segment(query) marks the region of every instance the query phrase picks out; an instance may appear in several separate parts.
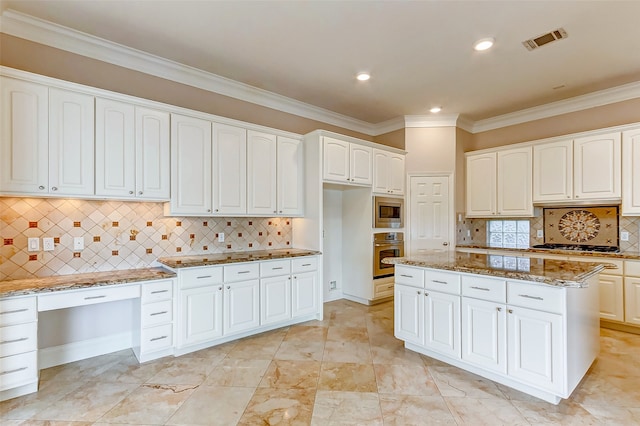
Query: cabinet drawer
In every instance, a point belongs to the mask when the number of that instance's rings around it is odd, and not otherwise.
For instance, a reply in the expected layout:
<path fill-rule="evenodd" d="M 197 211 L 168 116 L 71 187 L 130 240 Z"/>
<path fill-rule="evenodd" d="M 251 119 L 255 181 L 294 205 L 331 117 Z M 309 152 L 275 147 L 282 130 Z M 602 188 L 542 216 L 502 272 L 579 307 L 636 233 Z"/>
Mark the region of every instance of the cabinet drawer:
<path fill-rule="evenodd" d="M 300 258 L 295 258 L 291 260 L 292 266 L 292 273 L 298 273 L 317 270 L 317 265 L 318 261 L 317 257 L 302 257 Z"/>
<path fill-rule="evenodd" d="M 545 286 L 519 282 L 507 282 L 507 304 L 511 305 L 524 307 L 542 311 L 564 314 L 565 308 L 565 293 L 562 288 L 556 288 Z"/>
<path fill-rule="evenodd" d="M 149 304 L 142 305 L 141 323 L 142 327 L 146 327 L 164 323 L 171 322 L 173 317 L 172 312 L 173 300 L 168 300 Z"/>
<path fill-rule="evenodd" d="M 422 269 L 404 266 L 405 265 L 395 265 L 395 283 L 403 284 L 416 287 L 424 288 L 424 270 Z"/>
<path fill-rule="evenodd" d="M 497 279 L 487 278 L 476 276 L 461 276 L 461 290 L 463 296 L 468 297 L 502 303 L 506 303 L 506 281 Z"/>
<path fill-rule="evenodd" d="M 143 329 L 141 333 L 141 352 L 145 353 L 148 352 L 152 352 L 170 347 L 173 345 L 172 324 L 165 324 L 154 327 Z"/>
<path fill-rule="evenodd" d="M 0 300 L 0 326 L 35 321 L 37 318 L 36 297 L 26 297 L 24 298 L 13 298 Z"/>
<path fill-rule="evenodd" d="M 0 358 L 0 391 L 20 386 L 37 381 L 38 377 L 37 360 L 37 351 L 34 351 L 26 353 Z"/>
<path fill-rule="evenodd" d="M 286 275 L 290 274 L 291 270 L 291 264 L 290 260 L 276 260 L 274 261 L 266 261 L 260 263 L 260 277 L 270 277 L 282 275 Z"/>
<path fill-rule="evenodd" d="M 384 283 L 378 283 L 374 284 L 374 297 L 377 298 L 377 297 L 392 296 L 394 292 L 394 283 L 392 282 L 388 282 Z"/>
<path fill-rule="evenodd" d="M 627 276 L 631 276 L 640 277 L 640 262 L 634 261 L 625 261 L 624 264 L 624 274 Z M 605 274 L 611 274 L 611 272 L 607 270 Z"/>
<path fill-rule="evenodd" d="M 259 263 L 243 263 L 241 264 L 237 264 L 224 266 L 224 281 L 227 282 L 241 281 L 255 279 L 259 278 Z"/>
<path fill-rule="evenodd" d="M 196 268 L 190 268 L 179 271 L 180 283 L 180 288 L 182 289 L 202 287 L 209 285 L 222 283 L 223 279 L 223 268 L 220 266 L 216 267 Z"/>
<path fill-rule="evenodd" d="M 431 270 L 426 270 L 424 279 L 425 285 L 423 286 L 427 289 L 453 294 L 460 294 L 460 275 L 454 273 L 450 273 Z"/>
<path fill-rule="evenodd" d="M 154 282 L 146 284 L 141 284 L 141 303 L 145 304 L 148 303 L 152 303 L 164 300 L 168 300 L 172 299 L 173 293 L 173 280 L 168 280 L 166 281 Z"/>
<path fill-rule="evenodd" d="M 4 357 L 37 350 L 37 322 L 32 322 L 30 323 L 13 325 L 0 328 L 0 357 Z"/>
<path fill-rule="evenodd" d="M 69 307 L 89 305 L 127 299 L 140 298 L 140 285 L 114 286 L 104 286 L 93 289 L 76 291 L 62 291 L 51 294 L 43 295 L 38 296 L 38 311 L 44 311 L 67 308 Z"/>

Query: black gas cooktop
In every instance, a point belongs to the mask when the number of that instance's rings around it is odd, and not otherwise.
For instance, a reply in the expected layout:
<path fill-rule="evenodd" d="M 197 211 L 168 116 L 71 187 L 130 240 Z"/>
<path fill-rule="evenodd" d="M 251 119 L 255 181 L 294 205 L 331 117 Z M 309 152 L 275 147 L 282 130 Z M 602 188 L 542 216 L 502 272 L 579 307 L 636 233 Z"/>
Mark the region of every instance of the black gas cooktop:
<path fill-rule="evenodd" d="M 584 245 L 559 244 L 546 243 L 545 244 L 535 245 L 531 248 L 555 249 L 558 250 L 587 251 L 598 252 L 619 253 L 619 247 L 611 246 Z"/>

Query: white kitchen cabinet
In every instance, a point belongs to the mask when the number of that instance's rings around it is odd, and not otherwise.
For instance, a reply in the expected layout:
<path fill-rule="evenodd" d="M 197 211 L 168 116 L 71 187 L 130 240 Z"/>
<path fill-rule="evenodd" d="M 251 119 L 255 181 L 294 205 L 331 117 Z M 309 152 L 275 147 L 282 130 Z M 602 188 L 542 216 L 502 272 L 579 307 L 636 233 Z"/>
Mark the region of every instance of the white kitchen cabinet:
<path fill-rule="evenodd" d="M 49 189 L 48 178 L 48 90 L 46 86 L 6 77 L 0 77 L 0 112 L 2 110 L 0 128 L 0 192 L 8 193 L 37 194 L 47 194 Z"/>
<path fill-rule="evenodd" d="M 95 114 L 96 118 L 95 129 L 95 156 L 96 178 L 96 195 L 114 197 L 135 197 L 135 107 L 130 104 L 101 98 L 97 98 L 95 102 Z"/>
<path fill-rule="evenodd" d="M 621 199 L 621 136 L 620 132 L 611 133 L 578 138 L 574 140 L 574 196 L 575 200 Z"/>
<path fill-rule="evenodd" d="M 279 136 L 277 138 L 277 205 L 278 215 L 291 216 L 301 216 L 304 211 L 304 146 L 302 140 Z"/>
<path fill-rule="evenodd" d="M 625 293 L 625 322 L 632 325 L 640 325 L 640 277 L 624 277 Z"/>
<path fill-rule="evenodd" d="M 461 340 L 460 315 L 461 303 L 459 295 L 447 294 L 428 290 L 424 290 L 424 319 L 425 323 L 424 330 L 424 346 L 427 348 L 454 358 L 460 358 L 461 354 L 460 346 Z"/>
<path fill-rule="evenodd" d="M 176 114 L 171 114 L 171 191 L 170 214 L 200 215 L 207 216 L 212 214 L 212 137 L 211 123 L 205 120 Z"/>
<path fill-rule="evenodd" d="M 348 142 L 325 136 L 323 139 L 323 180 L 347 184 L 371 185 L 373 178 L 372 163 L 373 149 L 366 146 Z"/>
<path fill-rule="evenodd" d="M 622 135 L 622 207 L 622 215 L 640 215 L 640 128 L 624 131 Z"/>
<path fill-rule="evenodd" d="M 213 211 L 216 215 L 229 214 L 247 214 L 247 199 L 247 131 L 242 128 L 217 123 L 213 123 Z"/>
<path fill-rule="evenodd" d="M 373 192 L 380 194 L 385 194 L 404 195 L 405 170 L 405 155 L 394 153 L 378 149 L 373 149 Z"/>
<path fill-rule="evenodd" d="M 180 301 L 182 315 L 181 320 L 180 338 L 178 344 L 179 347 L 200 343 L 208 342 L 222 336 L 223 330 L 223 288 L 222 284 L 218 284 L 199 288 L 181 290 Z"/>
<path fill-rule="evenodd" d="M 51 88 L 49 92 L 49 135 L 48 192 L 53 195 L 94 195 L 94 97 L 86 94 Z"/>
<path fill-rule="evenodd" d="M 229 283 L 225 283 L 224 296 L 224 309 L 223 334 L 226 336 L 257 328 L 260 324 L 260 284 L 258 279 Z"/>
<path fill-rule="evenodd" d="M 425 325 L 424 316 L 424 291 L 420 288 L 403 284 L 396 281 L 394 292 L 394 333 L 395 337 L 406 342 L 418 345 L 424 345 L 424 329 Z"/>
<path fill-rule="evenodd" d="M 293 318 L 309 315 L 316 313 L 320 305 L 319 298 L 319 294 L 318 275 L 316 270 L 309 272 L 300 272 L 294 273 L 291 283 L 291 313 Z"/>
<path fill-rule="evenodd" d="M 533 202 L 558 201 L 565 201 L 573 198 L 573 140 L 566 140 L 552 143 L 539 144 L 533 145 Z"/>
<path fill-rule="evenodd" d="M 170 200 L 170 175 L 171 171 L 170 160 L 170 113 L 137 106 L 135 106 L 135 147 L 136 151 L 135 176 L 136 198 L 141 199 Z"/>
<path fill-rule="evenodd" d="M 462 297 L 462 331 L 462 359 L 487 369 L 503 373 L 507 373 L 507 338 L 506 307 L 503 303 Z"/>
<path fill-rule="evenodd" d="M 496 214 L 497 182 L 497 158 L 495 153 L 486 153 L 484 154 L 468 155 L 466 159 L 466 213 L 467 217 L 472 217 L 493 216 Z"/>
<path fill-rule="evenodd" d="M 288 320 L 291 318 L 292 310 L 291 302 L 292 298 L 291 288 L 291 275 L 285 275 L 260 279 L 260 324 L 263 325 L 271 324 Z"/>
<path fill-rule="evenodd" d="M 624 280 L 622 276 L 607 275 L 599 274 L 600 318 L 612 321 L 616 321 L 623 322 L 625 314 L 624 303 Z"/>
<path fill-rule="evenodd" d="M 277 139 L 275 135 L 251 130 L 247 132 L 247 159 L 246 163 L 247 173 L 247 213 L 260 215 L 265 214 L 277 214 Z"/>
<path fill-rule="evenodd" d="M 161 281 L 142 283 L 141 288 L 140 304 L 136 307 L 139 318 L 139 326 L 134 332 L 133 351 L 139 362 L 144 362 L 173 354 L 173 328 L 174 310 L 173 306 L 174 280 L 161 280 Z"/>

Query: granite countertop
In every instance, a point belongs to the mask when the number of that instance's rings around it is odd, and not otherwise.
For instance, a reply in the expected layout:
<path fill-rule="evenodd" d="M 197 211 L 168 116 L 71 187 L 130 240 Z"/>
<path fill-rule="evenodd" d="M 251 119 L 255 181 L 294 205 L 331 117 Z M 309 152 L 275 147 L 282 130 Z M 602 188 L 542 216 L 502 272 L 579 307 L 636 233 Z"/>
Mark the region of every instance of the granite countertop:
<path fill-rule="evenodd" d="M 318 255 L 322 252 L 312 250 L 302 249 L 276 249 L 274 250 L 264 250 L 226 253 L 191 256 L 182 256 L 159 258 L 158 262 L 168 267 L 176 269 L 180 268 L 206 266 L 258 261 Z"/>
<path fill-rule="evenodd" d="M 495 258 L 506 256 L 453 252 L 434 252 L 430 254 L 396 258 L 384 258 L 382 263 L 406 265 L 444 270 L 469 273 L 536 282 L 561 287 L 585 287 L 588 279 L 607 267 L 615 267 L 614 265 L 588 262 L 574 262 L 536 258 L 520 257 L 511 262 L 512 268 L 494 266 L 500 259 Z"/>
<path fill-rule="evenodd" d="M 518 254 L 526 253 L 557 254 L 569 256 L 608 258 L 635 260 L 640 260 L 640 252 L 636 251 L 628 251 L 616 253 L 606 252 L 583 251 L 535 248 L 529 248 L 525 249 L 519 248 L 513 248 L 491 247 L 475 245 L 458 245 L 456 249 L 475 249 L 499 251 L 504 252 L 506 251 Z"/>
<path fill-rule="evenodd" d="M 142 281 L 172 278 L 176 276 L 174 272 L 161 268 L 146 268 L 144 269 L 135 269 L 115 271 L 86 273 L 75 274 L 2 281 L 0 283 L 0 297 L 7 297 L 51 292 L 65 290 L 82 289 L 94 287 L 131 283 Z"/>

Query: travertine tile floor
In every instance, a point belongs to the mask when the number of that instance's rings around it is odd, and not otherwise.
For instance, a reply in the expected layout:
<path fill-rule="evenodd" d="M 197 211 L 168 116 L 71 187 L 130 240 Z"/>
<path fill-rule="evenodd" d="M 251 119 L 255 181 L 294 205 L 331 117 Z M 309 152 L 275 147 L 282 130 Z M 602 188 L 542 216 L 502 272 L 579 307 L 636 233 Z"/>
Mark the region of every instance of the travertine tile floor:
<path fill-rule="evenodd" d="M 142 424 L 258 425 L 275 424 L 428 425 L 433 424 L 504 425 L 640 425 L 640 336 L 607 330 L 601 332 L 602 351 L 600 356 L 571 398 L 555 406 L 407 350 L 393 336 L 393 305 L 389 303 L 368 307 L 344 300 L 325 304 L 325 321 L 306 323 L 244 339 L 177 358 L 166 358 L 139 366 L 130 351 L 123 351 L 41 371 L 41 387 L 38 393 L 0 403 L 2 426 L 25 424 L 35 425 Z"/>

